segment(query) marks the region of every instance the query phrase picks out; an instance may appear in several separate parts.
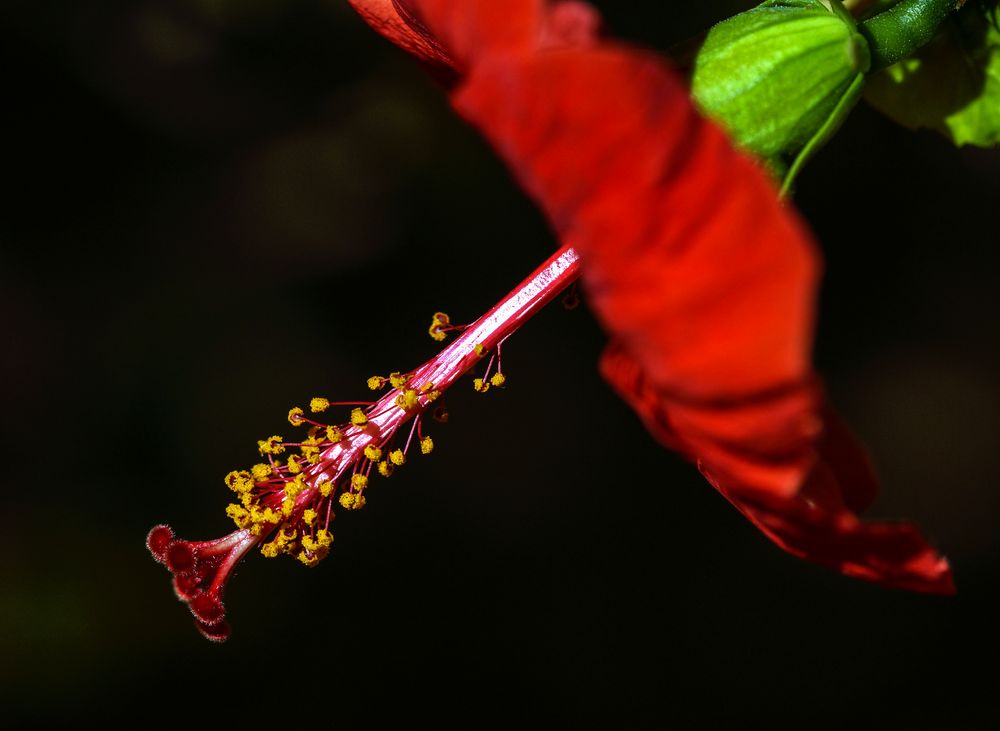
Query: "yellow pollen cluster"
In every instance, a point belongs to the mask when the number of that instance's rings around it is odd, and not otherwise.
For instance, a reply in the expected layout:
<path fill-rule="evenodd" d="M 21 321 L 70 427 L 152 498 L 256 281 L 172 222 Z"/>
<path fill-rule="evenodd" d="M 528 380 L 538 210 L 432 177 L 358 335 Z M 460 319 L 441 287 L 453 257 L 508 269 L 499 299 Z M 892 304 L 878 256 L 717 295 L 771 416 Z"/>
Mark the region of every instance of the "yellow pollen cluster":
<path fill-rule="evenodd" d="M 258 442 L 258 447 L 265 460 L 253 465 L 250 469 L 230 472 L 224 480 L 239 497 L 226 507 L 226 514 L 240 529 L 270 540 L 259 545 L 263 556 L 291 555 L 307 566 L 313 566 L 326 556 L 333 542 L 333 534 L 323 526 L 322 514 L 332 519 L 331 500 L 347 511 L 365 507 L 371 467 L 375 466 L 379 475 L 386 478 L 407 461 L 403 449 L 389 446 L 390 433 L 370 442 L 368 436 L 376 436 L 374 431 L 358 434 L 351 426 L 363 429 L 369 422 L 368 407 L 363 405 L 352 409 L 347 424 L 327 425 L 313 421 L 310 413 L 319 413 L 344 404 L 317 397 L 310 400 L 307 408 L 293 407 L 288 412 L 288 422 L 305 430 L 308 437 L 285 444 L 282 436 L 274 435 Z M 387 376 L 373 376 L 366 381 L 369 389 L 378 390 L 392 384 L 396 405 L 418 420 L 406 443 L 408 449 L 415 432 L 421 454 L 430 454 L 435 447 L 432 437 L 420 435 L 419 421 L 422 408 L 442 395 L 431 380 L 417 384 L 412 373 L 393 372 Z M 310 464 L 319 464 L 325 451 L 332 443 L 352 442 L 345 451 L 336 450 L 326 456 L 332 460 L 352 459 L 354 472 L 348 479 L 321 479 L 320 474 L 333 476 L 333 472 L 320 471 L 307 479 Z M 436 313 L 434 323 L 442 340 L 445 330 L 456 329 L 444 313 Z M 477 391 L 504 383 L 499 371 L 491 379 L 478 379 Z M 435 406 L 434 417 L 443 421 L 447 416 L 443 406 Z M 363 446 L 353 440 L 363 436 Z M 480 345 L 476 352 L 485 352 Z"/>
<path fill-rule="evenodd" d="M 433 316 L 431 324 L 428 330 L 430 337 L 436 341 L 441 342 L 446 338 L 446 333 L 444 329 L 450 325 L 450 318 L 446 313 L 440 312 L 436 312 Z"/>
<path fill-rule="evenodd" d="M 485 382 L 483 378 L 475 378 L 473 382 L 474 390 L 481 393 L 485 393 L 489 390 L 490 386 L 489 382 Z"/>
<path fill-rule="evenodd" d="M 238 528 L 242 529 L 246 528 L 249 523 L 250 512 L 241 506 L 236 504 L 231 504 L 227 506 L 226 513 L 234 522 Z"/>
<path fill-rule="evenodd" d="M 249 511 L 250 530 L 253 535 L 260 535 L 263 531 L 264 526 L 277 524 L 284 517 L 279 513 L 268 507 L 261 511 L 256 507 L 251 507 Z"/>
<path fill-rule="evenodd" d="M 315 464 L 319 461 L 320 455 L 320 449 L 318 445 L 322 443 L 322 440 L 315 436 L 311 436 L 302 442 L 299 448 L 301 453 L 308 460 L 310 464 Z"/>
<path fill-rule="evenodd" d="M 264 440 L 258 441 L 258 447 L 261 455 L 277 455 L 281 454 L 286 450 L 282 442 L 282 436 L 274 435 Z"/>
<path fill-rule="evenodd" d="M 250 472 L 244 471 L 232 471 L 225 476 L 225 482 L 230 489 L 240 494 L 244 494 L 250 492 L 255 485 L 254 480 Z"/>
<path fill-rule="evenodd" d="M 319 553 L 324 549 L 329 547 L 332 543 L 333 537 L 328 531 L 321 530 L 317 532 L 317 536 L 314 540 L 311 536 L 302 536 L 301 543 L 304 549 L 312 553 Z"/>
<path fill-rule="evenodd" d="M 477 356 L 481 357 L 485 354 L 486 350 L 482 343 L 477 343 L 474 347 L 474 351 Z"/>
<path fill-rule="evenodd" d="M 305 482 L 304 475 L 300 474 L 284 485 L 284 491 L 286 496 L 294 499 L 296 497 L 308 487 Z"/>
<path fill-rule="evenodd" d="M 272 541 L 261 546 L 261 552 L 265 557 L 272 558 L 276 557 L 281 553 L 293 553 L 297 547 L 296 538 L 297 532 L 293 529 L 287 535 L 283 528 Z"/>
<path fill-rule="evenodd" d="M 306 550 L 302 550 L 297 556 L 298 560 L 306 566 L 311 568 L 317 565 L 320 560 L 320 556 L 317 554 L 310 555 Z"/>
<path fill-rule="evenodd" d="M 361 509 L 365 505 L 366 501 L 364 495 L 345 492 L 340 495 L 339 500 L 340 505 L 346 509 L 351 510 Z"/>
<path fill-rule="evenodd" d="M 411 410 L 419 406 L 419 401 L 417 391 L 410 389 L 405 389 L 395 400 L 396 405 L 405 410 Z"/>
<path fill-rule="evenodd" d="M 496 372 L 490 379 L 490 383 L 495 387 L 499 387 L 505 384 L 506 379 L 504 374 L 500 372 Z"/>

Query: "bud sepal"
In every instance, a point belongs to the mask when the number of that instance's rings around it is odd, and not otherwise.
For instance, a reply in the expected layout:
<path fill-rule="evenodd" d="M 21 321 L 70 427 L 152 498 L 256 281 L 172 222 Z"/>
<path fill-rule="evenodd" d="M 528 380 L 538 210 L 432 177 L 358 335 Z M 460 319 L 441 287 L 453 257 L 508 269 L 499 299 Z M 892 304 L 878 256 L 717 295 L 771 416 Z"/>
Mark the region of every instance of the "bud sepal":
<path fill-rule="evenodd" d="M 761 159 L 782 182 L 785 193 L 804 163 L 833 135 L 860 97 L 870 62 L 869 45 L 839 0 L 771 0 L 712 27 L 696 57 L 692 82 L 692 95 L 705 114 L 723 125 L 739 145 Z"/>

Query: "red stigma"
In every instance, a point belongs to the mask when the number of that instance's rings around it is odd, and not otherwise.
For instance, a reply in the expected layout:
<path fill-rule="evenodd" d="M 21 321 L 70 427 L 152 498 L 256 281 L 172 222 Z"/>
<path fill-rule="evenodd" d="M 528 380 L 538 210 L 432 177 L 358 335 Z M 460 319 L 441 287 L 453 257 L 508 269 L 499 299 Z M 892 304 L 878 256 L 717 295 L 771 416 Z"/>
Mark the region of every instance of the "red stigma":
<path fill-rule="evenodd" d="M 155 560 L 161 563 L 165 563 L 166 551 L 169 545 L 174 539 L 174 534 L 171 528 L 166 525 L 157 525 L 148 533 L 146 544 L 148 549 L 153 556 Z"/>
<path fill-rule="evenodd" d="M 156 560 L 164 564 L 173 575 L 173 588 L 179 600 L 186 603 L 194 616 L 196 629 L 208 639 L 218 642 L 227 640 L 231 629 L 224 620 L 225 610 L 222 599 L 225 584 L 236 565 L 251 548 L 261 539 L 242 529 L 214 541 L 195 542 L 175 539 L 173 531 L 167 526 L 161 525 L 151 529 L 146 544 Z"/>

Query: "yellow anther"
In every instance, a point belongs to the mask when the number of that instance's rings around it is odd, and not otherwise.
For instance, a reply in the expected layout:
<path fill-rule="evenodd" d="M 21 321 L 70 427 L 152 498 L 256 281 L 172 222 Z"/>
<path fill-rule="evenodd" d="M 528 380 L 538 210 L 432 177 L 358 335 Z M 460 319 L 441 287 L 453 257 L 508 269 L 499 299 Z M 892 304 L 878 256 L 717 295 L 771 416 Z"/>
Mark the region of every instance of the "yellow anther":
<path fill-rule="evenodd" d="M 320 560 L 320 556 L 315 554 L 311 556 L 304 550 L 297 555 L 298 560 L 306 566 L 311 568 L 318 564 Z"/>
<path fill-rule="evenodd" d="M 382 452 L 379 448 L 372 445 L 367 445 L 364 450 L 364 454 L 366 458 L 372 461 L 378 461 L 381 457 Z"/>
<path fill-rule="evenodd" d="M 402 466 L 405 462 L 405 455 L 401 449 L 396 449 L 389 453 L 389 458 L 393 465 L 398 466 Z"/>
<path fill-rule="evenodd" d="M 311 438 L 316 437 L 322 431 L 323 427 L 313 424 L 308 428 L 307 432 L 307 436 Z"/>
<path fill-rule="evenodd" d="M 320 450 L 318 445 L 322 443 L 322 440 L 316 437 L 311 437 L 301 442 L 300 450 L 303 456 L 312 464 L 316 464 L 319 460 Z"/>
<path fill-rule="evenodd" d="M 262 545 L 261 548 L 261 554 L 268 558 L 274 558 L 278 556 L 281 548 L 274 542 L 270 542 Z"/>
<path fill-rule="evenodd" d="M 400 395 L 396 397 L 395 402 L 397 406 L 404 410 L 411 410 L 419 406 L 419 400 L 417 391 L 410 389 L 405 389 Z"/>
<path fill-rule="evenodd" d="M 255 465 L 251 468 L 251 472 L 254 479 L 258 481 L 262 481 L 269 477 L 272 473 L 272 469 L 269 465 L 260 463 Z"/>
<path fill-rule="evenodd" d="M 282 502 L 282 514 L 285 518 L 290 517 L 294 509 L 295 503 L 294 497 L 286 496 Z"/>
<path fill-rule="evenodd" d="M 392 387 L 398 389 L 403 387 L 410 379 L 410 375 L 403 375 L 398 372 L 394 372 L 389 375 L 389 380 Z"/>
<path fill-rule="evenodd" d="M 242 506 L 235 504 L 231 504 L 227 506 L 226 512 L 227 516 L 233 520 L 237 527 L 242 529 L 246 527 L 249 522 L 249 512 Z"/>
<path fill-rule="evenodd" d="M 477 343 L 474 347 L 474 351 L 477 356 L 481 357 L 485 354 L 486 350 L 482 343 Z"/>
<path fill-rule="evenodd" d="M 490 379 L 490 383 L 495 387 L 500 387 L 505 384 L 506 379 L 504 374 L 500 372 L 496 372 Z"/>
<path fill-rule="evenodd" d="M 278 523 L 282 516 L 277 512 L 268 507 L 260 514 L 260 522 L 265 523 Z"/>
<path fill-rule="evenodd" d="M 350 510 L 354 508 L 355 500 L 355 496 L 353 493 L 345 492 L 340 495 L 339 500 L 340 505 L 346 509 Z"/>
<path fill-rule="evenodd" d="M 425 394 L 425 397 L 428 403 L 432 402 L 441 396 L 441 392 L 437 390 L 432 390 Z"/>
<path fill-rule="evenodd" d="M 310 552 L 315 553 L 319 547 L 318 542 L 314 540 L 311 536 L 304 535 L 301 540 L 301 544 L 303 548 Z"/>
<path fill-rule="evenodd" d="M 367 380 L 367 384 L 370 390 L 378 390 L 384 387 L 386 380 L 384 377 L 378 376 L 372 376 Z"/>
<path fill-rule="evenodd" d="M 249 471 L 232 471 L 226 475 L 225 480 L 226 485 L 235 492 L 242 494 L 247 493 L 253 489 L 255 483 L 253 477 Z"/>
<path fill-rule="evenodd" d="M 368 419 L 362 408 L 353 408 L 351 415 L 351 423 L 357 426 L 363 426 L 368 423 Z"/>
<path fill-rule="evenodd" d="M 257 496 L 252 492 L 247 492 L 242 494 L 241 501 L 244 507 L 249 508 L 256 504 L 257 500 Z"/>
<path fill-rule="evenodd" d="M 392 474 L 393 470 L 393 465 L 386 461 L 381 461 L 378 465 L 378 473 L 384 477 L 388 477 Z"/>
<path fill-rule="evenodd" d="M 310 402 L 310 410 L 314 413 L 320 413 L 329 408 L 330 404 L 328 399 L 321 397 L 313 397 Z"/>
<path fill-rule="evenodd" d="M 264 440 L 258 441 L 259 450 L 262 455 L 269 454 L 274 455 L 278 455 L 284 452 L 285 448 L 282 442 L 282 436 L 274 435 Z"/>
<path fill-rule="evenodd" d="M 303 474 L 298 474 L 295 478 L 284 485 L 285 496 L 295 498 L 303 491 L 308 487 L 305 482 Z"/>
<path fill-rule="evenodd" d="M 351 483 L 352 489 L 359 491 L 365 489 L 368 485 L 368 477 L 361 474 L 354 474 L 351 478 Z"/>
<path fill-rule="evenodd" d="M 316 541 L 321 548 L 329 548 L 334 540 L 333 534 L 329 531 L 324 529 L 317 530 Z"/>
<path fill-rule="evenodd" d="M 304 511 L 302 518 L 306 525 L 311 525 L 317 516 L 317 512 L 314 509 L 310 508 Z"/>
<path fill-rule="evenodd" d="M 302 408 L 298 407 L 294 407 L 288 411 L 288 420 L 291 425 L 298 426 L 303 423 L 304 412 Z"/>
<path fill-rule="evenodd" d="M 318 488 L 320 493 L 322 497 L 329 497 L 333 489 L 333 483 L 328 480 L 324 480 L 318 483 Z"/>
<path fill-rule="evenodd" d="M 294 475 L 299 474 L 302 470 L 300 465 L 296 457 L 292 456 L 287 459 L 287 466 L 290 473 Z"/>
<path fill-rule="evenodd" d="M 326 436 L 327 440 L 333 443 L 337 443 L 341 441 L 343 437 L 343 435 L 339 428 L 335 426 L 328 426 L 326 429 Z"/>
<path fill-rule="evenodd" d="M 279 532 L 274 541 L 279 547 L 283 548 L 293 543 L 297 534 L 297 530 L 291 529 L 287 535 L 283 527 Z"/>
<path fill-rule="evenodd" d="M 481 393 L 485 393 L 489 390 L 490 386 L 489 382 L 484 381 L 484 379 L 480 378 L 475 378 L 473 382 L 474 390 Z"/>
<path fill-rule="evenodd" d="M 366 503 L 366 499 L 363 494 L 355 495 L 355 499 L 353 509 L 357 510 L 363 508 Z"/>
<path fill-rule="evenodd" d="M 428 381 L 421 386 L 419 390 L 422 394 L 426 393 L 432 390 L 434 386 L 433 382 Z"/>
<path fill-rule="evenodd" d="M 429 454 L 433 451 L 434 447 L 434 442 L 430 436 L 427 436 L 420 440 L 420 446 L 422 454 Z"/>
<path fill-rule="evenodd" d="M 428 332 L 432 339 L 439 342 L 445 340 L 446 334 L 442 328 L 450 326 L 450 318 L 446 313 L 440 312 L 436 312 L 433 316 Z"/>

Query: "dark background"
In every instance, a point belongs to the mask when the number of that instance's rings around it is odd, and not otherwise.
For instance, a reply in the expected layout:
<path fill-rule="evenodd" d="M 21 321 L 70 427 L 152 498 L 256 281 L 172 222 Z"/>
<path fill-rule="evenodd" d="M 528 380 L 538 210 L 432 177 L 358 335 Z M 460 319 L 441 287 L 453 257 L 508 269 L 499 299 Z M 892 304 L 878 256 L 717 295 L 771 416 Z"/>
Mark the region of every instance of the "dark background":
<path fill-rule="evenodd" d="M 255 439 L 287 431 L 286 410 L 316 394 L 363 399 L 367 375 L 416 366 L 435 351 L 425 329 L 436 308 L 470 321 L 511 288 L 555 247 L 546 225 L 481 141 L 450 113 L 444 96 L 415 65 L 365 27 L 340 0 L 142 0 L 91 2 L 4 2 L 0 50 L 4 79 L 0 259 L 3 527 L 0 537 L 0 696 L 6 725 L 116 717 L 125 722 L 251 721 L 354 729 L 396 719 L 409 725 L 634 727 L 783 725 L 963 728 L 996 721 L 1000 395 L 996 256 L 998 152 L 956 150 L 934 135 L 900 129 L 863 106 L 801 178 L 798 199 L 828 257 L 816 357 L 837 405 L 871 448 L 885 484 L 875 514 L 913 517 L 953 560 L 960 593 L 951 599 L 883 590 L 792 559 L 771 545 L 684 462 L 656 445 L 601 381 L 595 367 L 604 339 L 587 310 L 550 307 L 504 348 L 509 388 L 480 397 L 464 384 L 448 397 L 453 420 L 432 430 L 439 448 L 371 489 L 367 509 L 338 520 L 335 550 L 317 569 L 251 556 L 225 595 L 235 636 L 222 647 L 204 642 L 142 545 L 149 526 L 166 520 L 184 537 L 209 538 L 230 531 L 222 475 L 255 462 Z M 648 1 L 602 4 L 612 34 L 663 49 L 749 3 Z"/>

